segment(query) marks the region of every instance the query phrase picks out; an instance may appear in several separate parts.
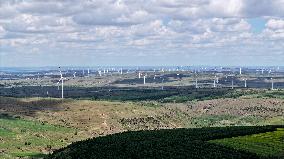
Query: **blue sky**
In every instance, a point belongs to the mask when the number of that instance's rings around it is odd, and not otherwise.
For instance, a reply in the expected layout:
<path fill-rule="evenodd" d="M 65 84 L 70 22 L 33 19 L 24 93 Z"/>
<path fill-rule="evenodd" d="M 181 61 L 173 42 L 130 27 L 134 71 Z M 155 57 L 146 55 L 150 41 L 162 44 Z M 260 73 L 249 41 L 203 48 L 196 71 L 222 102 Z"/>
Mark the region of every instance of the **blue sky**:
<path fill-rule="evenodd" d="M 267 21 L 263 18 L 262 17 L 259 17 L 255 18 L 250 18 L 249 17 L 248 22 L 251 26 L 251 28 L 252 32 L 256 33 L 260 33 L 265 29 L 265 25 Z"/>
<path fill-rule="evenodd" d="M 240 65 L 244 66 L 255 65 L 284 65 L 284 0 L 190 0 L 88 0 L 84 1 L 76 0 L 59 1 L 55 0 L 10 0 L 8 1 L 0 1 L 0 67 L 53 66 L 78 66 L 123 65 Z"/>

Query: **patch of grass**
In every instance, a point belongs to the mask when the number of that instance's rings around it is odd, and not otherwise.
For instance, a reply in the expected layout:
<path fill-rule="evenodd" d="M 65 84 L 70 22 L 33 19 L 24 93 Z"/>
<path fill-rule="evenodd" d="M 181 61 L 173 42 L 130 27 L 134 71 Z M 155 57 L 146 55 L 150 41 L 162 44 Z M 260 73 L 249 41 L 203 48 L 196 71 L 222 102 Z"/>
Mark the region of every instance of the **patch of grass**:
<path fill-rule="evenodd" d="M 262 125 L 283 125 L 284 123 L 284 117 L 282 116 L 277 116 L 275 117 L 274 117 L 267 119 L 265 121 L 264 120 Z"/>
<path fill-rule="evenodd" d="M 15 153 L 10 154 L 15 157 L 22 157 L 37 158 L 42 158 L 48 155 L 36 152 L 17 152 Z"/>
<path fill-rule="evenodd" d="M 213 126 L 217 124 L 217 125 L 222 121 L 228 120 L 227 121 L 234 119 L 236 117 L 229 115 L 207 115 L 205 116 L 201 116 L 192 118 L 191 123 L 192 124 L 196 127 L 208 127 Z"/>
<path fill-rule="evenodd" d="M 48 124 L 44 124 L 40 122 L 26 120 L 10 117 L 12 116 L 0 115 L 0 150 L 3 151 L 0 155 L 0 158 L 9 158 L 31 156 L 36 157 L 36 156 L 40 157 L 41 151 L 48 151 L 53 148 L 59 148 L 67 145 L 70 141 L 63 140 L 67 137 L 70 138 L 73 133 L 74 135 L 74 130 L 70 128 L 61 127 Z"/>
<path fill-rule="evenodd" d="M 263 133 L 244 136 L 229 138 L 214 140 L 208 141 L 211 143 L 215 143 L 219 145 L 223 145 L 240 150 L 244 150 L 250 152 L 266 157 L 280 157 L 278 158 L 284 157 L 284 128 L 278 128 L 277 131 Z"/>
<path fill-rule="evenodd" d="M 193 117 L 191 120 L 191 124 L 195 127 L 213 127 L 220 126 L 244 126 L 257 125 L 261 125 L 261 122 L 265 120 L 261 118 L 254 116 L 242 116 L 224 115 L 201 115 L 203 116 Z"/>
<path fill-rule="evenodd" d="M 267 91 L 262 91 L 254 92 L 247 94 L 246 97 L 255 98 L 271 98 L 284 99 L 284 90 L 265 90 Z"/>
<path fill-rule="evenodd" d="M 149 101 L 146 101 L 142 102 L 136 102 L 137 105 L 140 105 L 144 107 L 150 107 L 157 108 L 162 107 L 162 104 L 161 104 L 157 102 Z"/>

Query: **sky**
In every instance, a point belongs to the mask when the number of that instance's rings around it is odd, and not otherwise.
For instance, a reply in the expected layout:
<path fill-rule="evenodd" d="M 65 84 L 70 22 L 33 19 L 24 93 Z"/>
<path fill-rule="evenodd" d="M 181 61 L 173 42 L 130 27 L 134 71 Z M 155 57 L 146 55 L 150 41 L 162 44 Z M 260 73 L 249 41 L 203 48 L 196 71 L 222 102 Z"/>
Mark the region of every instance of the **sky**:
<path fill-rule="evenodd" d="M 51 66 L 143 66 L 184 65 L 191 66 L 198 65 L 229 66 L 284 66 L 284 0 L 0 0 L 0 67 L 28 67 Z"/>

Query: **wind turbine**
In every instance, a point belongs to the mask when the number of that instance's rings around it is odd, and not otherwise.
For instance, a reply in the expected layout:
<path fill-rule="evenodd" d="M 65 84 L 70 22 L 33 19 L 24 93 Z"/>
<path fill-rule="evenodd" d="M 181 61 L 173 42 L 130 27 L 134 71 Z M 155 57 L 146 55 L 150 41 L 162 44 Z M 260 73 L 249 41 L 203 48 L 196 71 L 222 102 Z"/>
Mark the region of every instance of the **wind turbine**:
<path fill-rule="evenodd" d="M 239 71 L 240 76 L 242 73 L 242 68 L 240 66 Z"/>
<path fill-rule="evenodd" d="M 59 90 L 59 82 L 57 82 L 57 85 L 58 89 L 56 90 Z"/>
<path fill-rule="evenodd" d="M 100 70 L 98 72 L 100 77 L 101 75 L 102 77 L 102 74 Z"/>
<path fill-rule="evenodd" d="M 144 81 L 144 86 L 146 83 L 146 73 L 143 77 Z"/>
<path fill-rule="evenodd" d="M 163 86 L 164 81 L 164 77 L 162 80 L 162 90 L 164 90 L 164 84 Z"/>
<path fill-rule="evenodd" d="M 247 79 L 243 79 L 245 83 L 244 82 L 244 87 L 247 88 Z"/>
<path fill-rule="evenodd" d="M 76 72 L 74 72 L 73 76 L 75 79 L 76 75 Z"/>
<path fill-rule="evenodd" d="M 274 82 L 272 77 L 271 80 L 271 90 L 274 90 Z"/>
<path fill-rule="evenodd" d="M 61 97 L 63 100 L 64 96 L 64 80 L 67 79 L 63 77 L 61 70 L 60 71 L 60 75 L 61 77 L 59 81 L 63 82 L 62 83 L 62 85 L 61 88 L 62 86 L 61 93 Z M 59 68 L 60 68 L 60 67 L 59 66 Z"/>
<path fill-rule="evenodd" d="M 213 86 L 215 89 L 216 85 L 216 79 L 214 79 Z"/>
<path fill-rule="evenodd" d="M 139 71 L 138 76 L 140 80 L 141 77 L 141 73 Z"/>
<path fill-rule="evenodd" d="M 198 86 L 198 81 L 196 77 L 195 83 L 195 87 L 197 90 Z"/>

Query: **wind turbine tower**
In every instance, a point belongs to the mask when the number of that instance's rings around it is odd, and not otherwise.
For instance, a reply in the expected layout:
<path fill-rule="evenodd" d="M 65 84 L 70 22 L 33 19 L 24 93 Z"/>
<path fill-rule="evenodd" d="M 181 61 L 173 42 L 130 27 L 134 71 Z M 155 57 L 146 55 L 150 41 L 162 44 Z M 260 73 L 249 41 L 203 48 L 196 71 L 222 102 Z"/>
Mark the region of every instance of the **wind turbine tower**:
<path fill-rule="evenodd" d="M 57 85 L 58 89 L 56 90 L 59 90 L 59 82 L 57 82 Z"/>
<path fill-rule="evenodd" d="M 61 70 L 60 71 L 60 75 L 61 77 L 59 81 L 63 82 L 62 83 L 62 85 L 61 88 L 62 86 L 61 91 L 61 97 L 63 100 L 64 96 L 64 80 L 67 79 L 63 77 Z M 59 66 L 59 68 L 60 68 L 60 67 Z"/>
<path fill-rule="evenodd" d="M 144 86 L 146 83 L 146 76 L 145 74 L 143 78 L 144 80 Z"/>
<path fill-rule="evenodd" d="M 163 86 L 164 81 L 164 77 L 162 80 L 162 90 L 164 90 L 164 84 Z"/>
<path fill-rule="evenodd" d="M 274 82 L 272 77 L 271 80 L 271 90 L 274 90 Z"/>
<path fill-rule="evenodd" d="M 76 75 L 76 72 L 74 72 L 73 76 L 75 79 Z"/>
<path fill-rule="evenodd" d="M 197 90 L 198 86 L 198 81 L 196 77 L 195 83 L 195 87 Z"/>
<path fill-rule="evenodd" d="M 240 66 L 239 71 L 240 76 L 242 73 L 242 68 Z"/>

